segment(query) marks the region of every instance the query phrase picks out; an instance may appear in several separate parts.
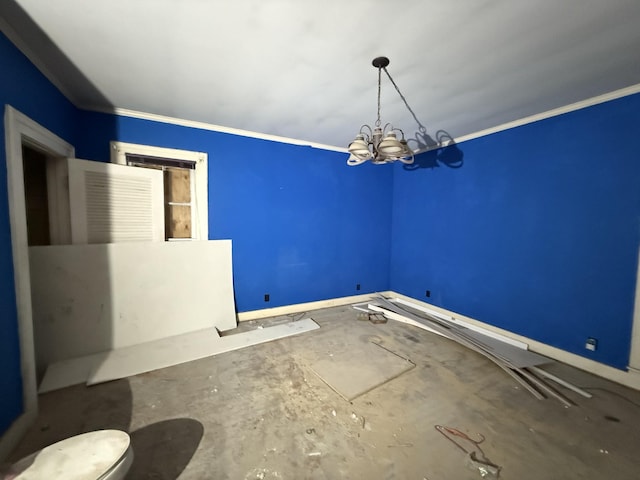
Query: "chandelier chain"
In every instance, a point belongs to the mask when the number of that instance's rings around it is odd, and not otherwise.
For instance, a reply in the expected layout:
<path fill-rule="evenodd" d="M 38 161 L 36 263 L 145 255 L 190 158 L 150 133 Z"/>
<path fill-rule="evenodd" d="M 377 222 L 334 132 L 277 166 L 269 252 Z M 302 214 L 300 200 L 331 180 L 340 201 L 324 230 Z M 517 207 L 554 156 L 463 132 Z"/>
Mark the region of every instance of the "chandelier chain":
<path fill-rule="evenodd" d="M 395 82 L 385 67 L 383 67 L 384 70 L 389 79 L 395 88 L 397 92 L 403 101 L 407 109 L 409 110 L 417 124 L 422 128 L 420 129 L 424 128 L 418 119 L 416 115 L 409 105 L 406 99 L 399 89 Z"/>
<path fill-rule="evenodd" d="M 381 123 L 381 109 L 380 105 L 381 95 L 381 68 L 378 68 L 378 82 L 377 103 L 377 119 L 375 125 L 376 127 L 380 127 Z"/>

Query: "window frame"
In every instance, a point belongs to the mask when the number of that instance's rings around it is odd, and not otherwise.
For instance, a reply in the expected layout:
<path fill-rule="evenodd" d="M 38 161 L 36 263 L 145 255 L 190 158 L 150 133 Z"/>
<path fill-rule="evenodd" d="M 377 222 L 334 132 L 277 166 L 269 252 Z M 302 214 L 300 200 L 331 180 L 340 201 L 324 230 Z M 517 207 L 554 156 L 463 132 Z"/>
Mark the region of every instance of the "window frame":
<path fill-rule="evenodd" d="M 195 213 L 192 217 L 196 220 L 192 225 L 192 235 L 191 240 L 208 240 L 209 235 L 208 224 L 208 156 L 207 152 L 201 152 L 168 148 L 149 145 L 137 144 L 115 141 L 110 142 L 111 163 L 128 165 L 126 157 L 127 154 L 156 157 L 194 162 L 195 168 L 192 177 L 192 200 Z"/>

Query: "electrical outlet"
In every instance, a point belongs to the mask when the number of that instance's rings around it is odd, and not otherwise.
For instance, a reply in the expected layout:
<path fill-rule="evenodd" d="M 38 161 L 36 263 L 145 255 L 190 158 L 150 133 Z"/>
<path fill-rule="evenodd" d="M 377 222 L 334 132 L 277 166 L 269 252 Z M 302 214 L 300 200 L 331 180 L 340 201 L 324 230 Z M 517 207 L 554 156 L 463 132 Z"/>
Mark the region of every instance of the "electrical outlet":
<path fill-rule="evenodd" d="M 264 300 L 265 302 L 269 302 L 270 300 L 270 295 L 268 294 L 264 294 Z"/>
<path fill-rule="evenodd" d="M 358 283 L 356 286 L 356 290 L 360 291 L 359 290 L 361 289 L 361 285 Z"/>
<path fill-rule="evenodd" d="M 586 340 L 585 347 L 586 349 L 591 351 L 595 351 L 597 348 L 597 339 L 593 338 L 594 337 L 590 337 Z"/>

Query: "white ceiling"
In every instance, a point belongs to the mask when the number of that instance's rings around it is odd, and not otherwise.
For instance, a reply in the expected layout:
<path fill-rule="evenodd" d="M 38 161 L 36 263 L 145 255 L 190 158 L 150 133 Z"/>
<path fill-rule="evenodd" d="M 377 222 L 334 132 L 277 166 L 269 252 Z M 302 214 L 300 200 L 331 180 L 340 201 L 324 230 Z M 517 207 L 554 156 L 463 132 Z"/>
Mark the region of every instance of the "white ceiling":
<path fill-rule="evenodd" d="M 115 107 L 191 120 L 345 148 L 363 123 L 375 122 L 377 70 L 370 65 L 373 58 L 384 54 L 392 60 L 388 69 L 419 120 L 431 135 L 440 129 L 458 137 L 640 83 L 640 0 L 400 0 L 396 2 L 377 0 L 101 0 L 15 0 L 3 0 L 0 10 L 5 30 L 77 106 L 103 110 Z M 381 119 L 403 129 L 411 138 L 419 127 L 383 74 Z"/>

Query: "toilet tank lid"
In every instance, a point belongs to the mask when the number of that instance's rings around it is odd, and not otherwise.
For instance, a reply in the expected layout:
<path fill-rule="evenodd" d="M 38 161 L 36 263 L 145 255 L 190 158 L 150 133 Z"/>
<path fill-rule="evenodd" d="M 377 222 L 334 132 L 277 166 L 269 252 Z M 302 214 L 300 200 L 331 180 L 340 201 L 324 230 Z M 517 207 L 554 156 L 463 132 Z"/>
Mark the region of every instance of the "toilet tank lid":
<path fill-rule="evenodd" d="M 20 460 L 10 468 L 15 480 L 48 479 L 83 480 L 94 480 L 107 472 L 125 455 L 130 444 L 130 438 L 127 433 L 119 430 L 98 430 L 71 437 L 51 445 Z"/>

